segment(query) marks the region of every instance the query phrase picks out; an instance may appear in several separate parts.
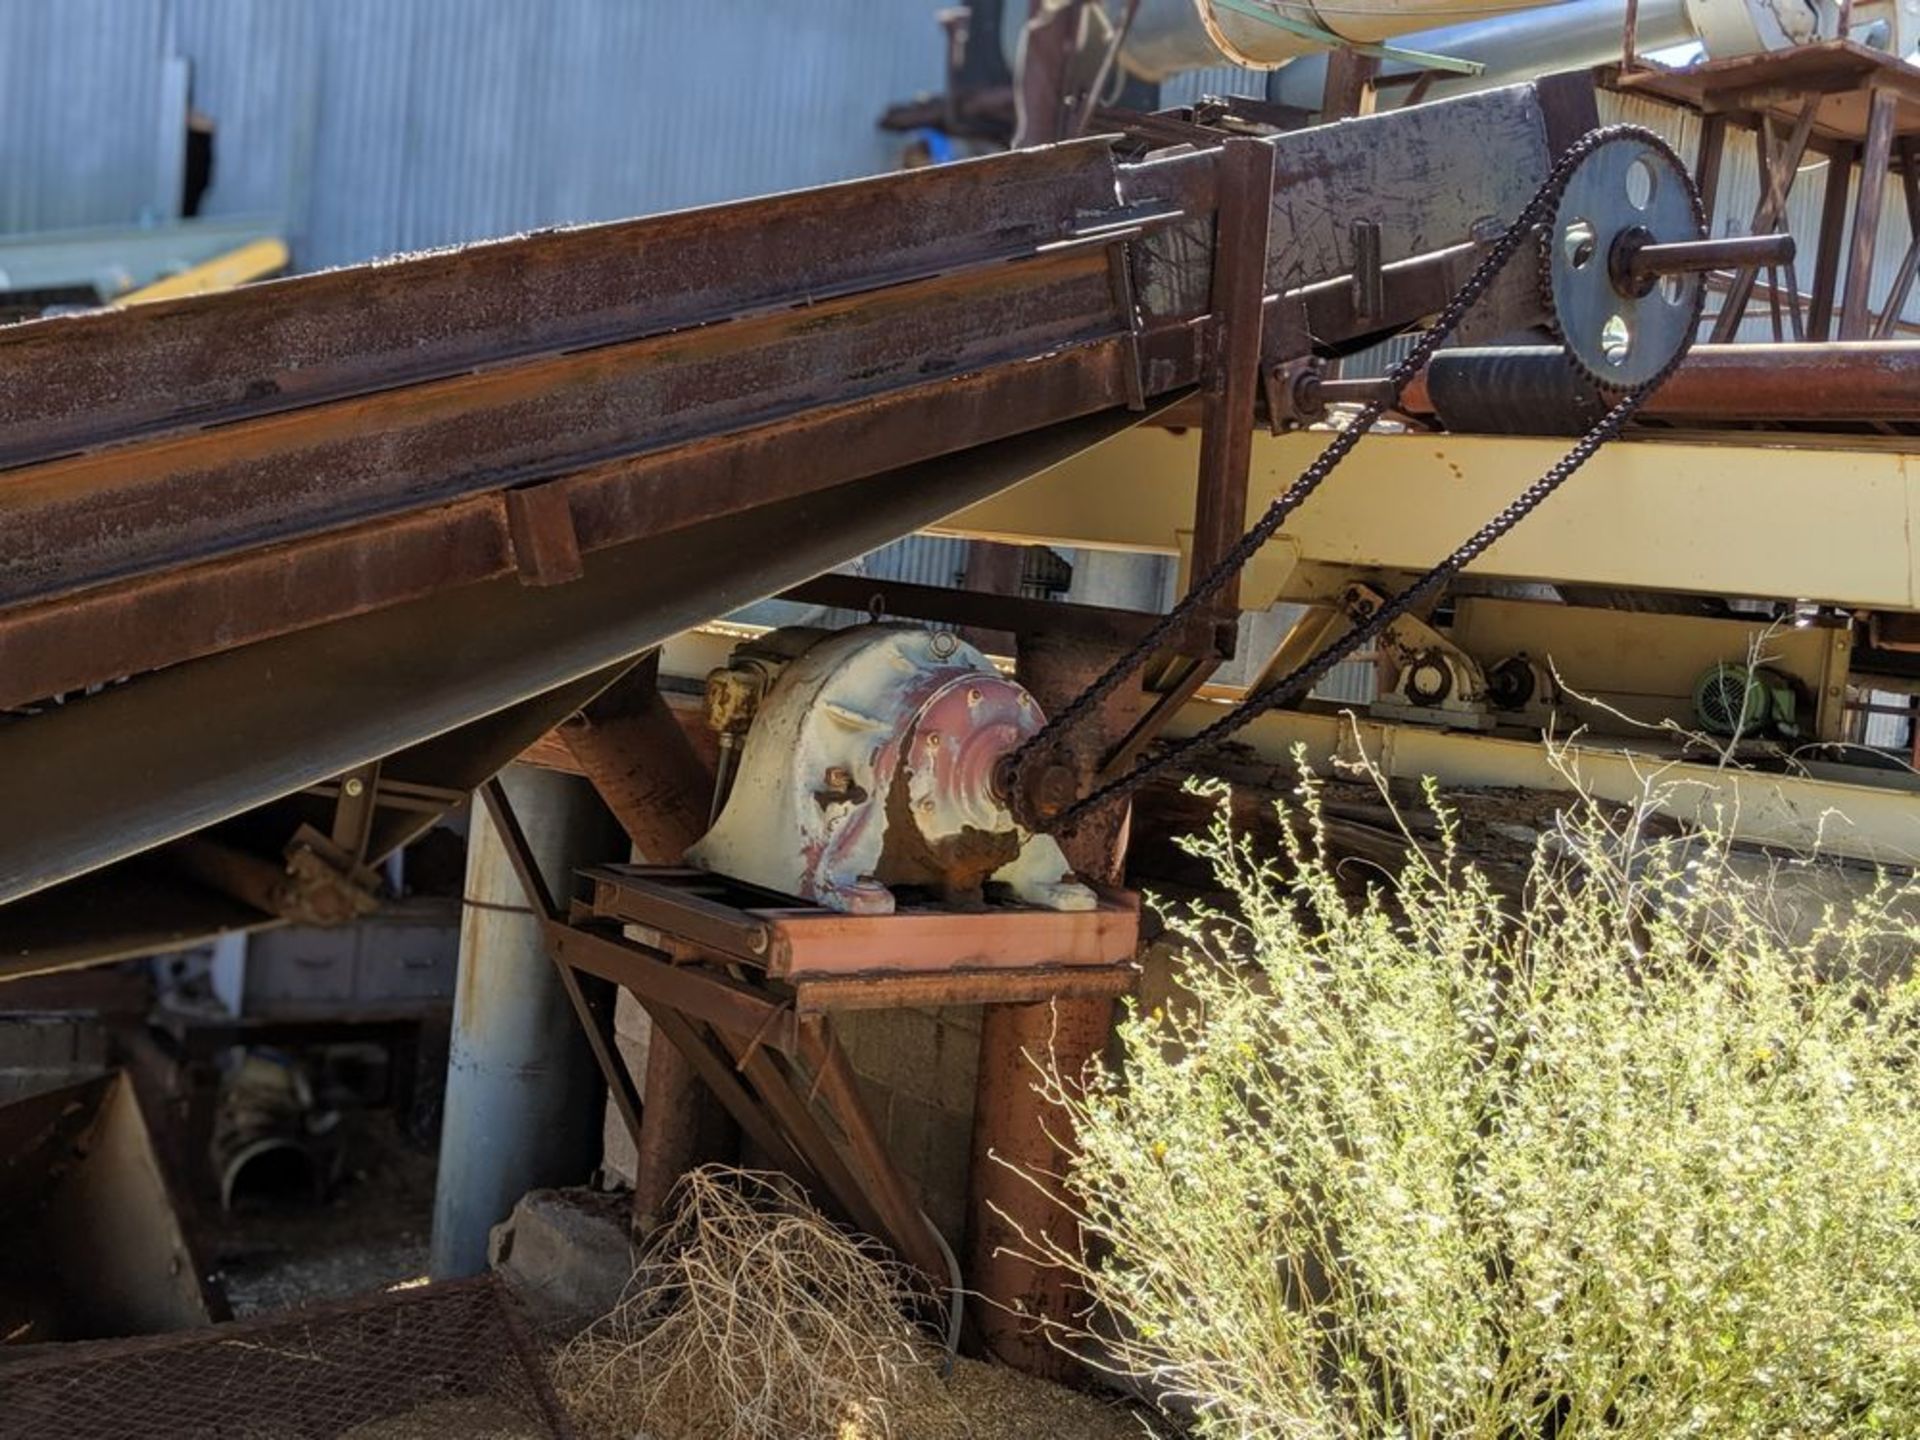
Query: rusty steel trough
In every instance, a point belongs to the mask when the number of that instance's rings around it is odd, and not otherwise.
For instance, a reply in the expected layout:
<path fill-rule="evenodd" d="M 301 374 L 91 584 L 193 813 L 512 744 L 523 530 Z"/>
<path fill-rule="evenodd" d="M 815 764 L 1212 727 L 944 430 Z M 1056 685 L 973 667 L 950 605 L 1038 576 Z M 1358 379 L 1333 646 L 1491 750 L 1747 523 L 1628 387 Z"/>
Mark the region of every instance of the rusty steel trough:
<path fill-rule="evenodd" d="M 0 905 L 287 796 L 385 756 L 382 784 L 471 789 L 513 735 L 554 723 L 645 648 L 690 625 L 818 574 L 1096 444 L 1211 373 L 1216 213 L 1249 173 L 1270 193 L 1246 212 L 1266 219 L 1264 282 L 1250 266 L 1232 293 L 1264 300 L 1235 349 L 1267 360 L 1358 343 L 1418 321 L 1479 253 L 1488 220 L 1513 214 L 1594 114 L 1582 80 L 1513 87 L 1424 109 L 1263 138 L 1272 163 L 1225 169 L 1219 148 L 1124 159 L 1104 137 L 655 218 L 524 237 L 173 302 L 0 328 L 0 711 L 0 765 L 19 780 L 0 840 Z M 1488 297 L 1490 326 L 1538 320 L 1540 297 L 1524 285 Z M 1353 222 L 1366 218 L 1382 272 L 1356 288 Z M 371 860 L 423 821 L 377 816 Z M 522 711 L 482 740 L 461 738 L 488 717 Z"/>

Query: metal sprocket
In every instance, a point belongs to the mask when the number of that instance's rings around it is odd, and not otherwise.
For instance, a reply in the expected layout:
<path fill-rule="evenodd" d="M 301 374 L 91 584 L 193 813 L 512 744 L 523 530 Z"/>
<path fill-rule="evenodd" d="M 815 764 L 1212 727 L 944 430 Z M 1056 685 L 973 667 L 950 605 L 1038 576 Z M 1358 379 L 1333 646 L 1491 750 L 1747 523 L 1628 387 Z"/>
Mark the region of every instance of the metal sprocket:
<path fill-rule="evenodd" d="M 1661 374 L 1683 350 L 1697 326 L 1705 294 L 1701 275 L 1671 275 L 1644 286 L 1631 283 L 1620 260 L 1634 245 L 1704 239 L 1706 228 L 1696 189 L 1678 157 L 1661 141 L 1642 132 L 1610 136 L 1584 156 L 1562 189 L 1541 237 L 1542 297 L 1571 363 L 1594 382 L 1611 391 L 1631 390 Z"/>

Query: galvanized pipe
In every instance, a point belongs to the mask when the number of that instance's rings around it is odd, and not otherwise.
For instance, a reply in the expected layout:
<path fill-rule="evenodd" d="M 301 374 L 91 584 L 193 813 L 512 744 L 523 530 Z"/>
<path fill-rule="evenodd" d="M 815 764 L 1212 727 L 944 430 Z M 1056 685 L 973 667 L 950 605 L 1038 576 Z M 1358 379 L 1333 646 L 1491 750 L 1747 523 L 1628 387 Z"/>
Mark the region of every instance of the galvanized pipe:
<path fill-rule="evenodd" d="M 1292 0 L 1284 7 L 1253 0 L 1141 0 L 1121 50 L 1121 64 L 1140 78 L 1157 81 L 1185 71 L 1231 65 L 1268 70 L 1301 56 L 1324 53 L 1325 42 L 1312 37 L 1315 30 L 1353 42 L 1380 42 L 1426 29 L 1432 20 L 1445 16 L 1500 16 L 1540 4 L 1543 0 L 1482 0 L 1464 4 L 1457 0 L 1340 0 L 1317 7 L 1312 0 Z"/>
<path fill-rule="evenodd" d="M 529 1189 L 585 1181 L 597 1158 L 601 1116 L 596 1066 L 507 851 L 484 807 L 471 808 L 464 910 L 429 1267 L 436 1281 L 476 1274 L 487 1267 L 489 1232 Z M 576 867 L 616 857 L 625 850 L 588 784 L 577 777 L 515 764 L 502 777 L 541 872 L 556 896 L 567 896 Z"/>
<path fill-rule="evenodd" d="M 1400 35 L 1394 43 L 1404 48 L 1481 63 L 1485 68 L 1477 76 L 1438 76 L 1427 88 L 1424 98 L 1440 98 L 1621 60 L 1627 0 L 1569 0 L 1563 3 L 1512 11 L 1483 19 Z M 1317 53 L 1291 61 L 1268 80 L 1268 98 L 1317 113 L 1321 108 L 1327 73 L 1327 55 Z M 1696 38 L 1683 0 L 1642 0 L 1637 13 L 1637 50 L 1644 53 L 1687 43 Z M 1411 92 L 1411 83 L 1376 85 L 1377 109 L 1397 108 Z M 1405 61 L 1384 60 L 1378 72 L 1378 80 L 1411 79 L 1416 69 Z"/>

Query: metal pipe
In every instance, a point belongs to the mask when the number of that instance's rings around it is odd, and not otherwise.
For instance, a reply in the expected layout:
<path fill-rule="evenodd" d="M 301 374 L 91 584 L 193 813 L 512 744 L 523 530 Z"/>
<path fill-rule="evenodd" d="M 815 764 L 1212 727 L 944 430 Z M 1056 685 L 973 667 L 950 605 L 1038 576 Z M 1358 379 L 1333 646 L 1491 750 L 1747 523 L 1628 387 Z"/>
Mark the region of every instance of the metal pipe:
<path fill-rule="evenodd" d="M 530 910 L 506 848 L 484 808 L 472 807 L 464 909 L 429 1267 L 436 1281 L 475 1274 L 487 1268 L 489 1232 L 529 1189 L 584 1181 L 597 1159 L 601 1115 L 596 1067 L 543 939 L 542 923 Z M 540 869 L 558 897 L 570 893 L 569 876 L 582 864 L 610 858 L 623 850 L 589 786 L 577 777 L 515 764 L 502 777 Z"/>
<path fill-rule="evenodd" d="M 1477 62 L 1486 68 L 1472 77 L 1437 77 L 1424 93 L 1424 98 L 1438 98 L 1532 79 L 1542 74 L 1587 68 L 1621 59 L 1627 0 L 1569 0 L 1563 3 L 1512 11 L 1487 18 L 1399 36 L 1395 43 L 1406 48 Z M 1315 53 L 1289 62 L 1268 80 L 1268 99 L 1319 112 L 1327 76 L 1327 55 Z M 1696 37 L 1683 0 L 1640 0 L 1636 44 L 1640 53 L 1692 42 Z M 1415 68 L 1403 60 L 1383 59 L 1376 80 L 1376 107 L 1397 108 L 1411 91 Z M 1398 78 L 1410 83 L 1382 84 Z"/>
<path fill-rule="evenodd" d="M 1230 65 L 1270 70 L 1297 57 L 1325 51 L 1327 35 L 1363 44 L 1385 41 L 1424 29 L 1437 16 L 1496 16 L 1537 5 L 1543 0 L 1479 0 L 1464 5 L 1458 0 L 1340 0 L 1320 6 L 1312 0 L 1292 0 L 1284 8 L 1251 0 L 1142 0 L 1129 28 L 1120 56 L 1124 67 L 1144 80 L 1159 81 L 1184 71 Z"/>
<path fill-rule="evenodd" d="M 1747 419 L 1811 422 L 1920 421 L 1920 341 L 1862 341 L 1856 342 L 1703 345 L 1692 350 L 1678 371 L 1646 402 L 1641 413 L 1656 418 Z M 1435 413 L 1425 374 L 1403 391 L 1402 408 L 1418 415 Z M 1545 363 L 1564 363 L 1555 347 L 1537 347 Z M 1472 352 L 1453 352 L 1464 359 Z"/>
<path fill-rule="evenodd" d="M 977 1320 L 984 1345 L 994 1357 L 1030 1373 L 1066 1379 L 1078 1367 L 1034 1322 L 1069 1322 L 1086 1303 L 1060 1269 L 1036 1262 L 1023 1236 L 1046 1232 L 1070 1249 L 1074 1243 L 1072 1216 L 1041 1187 L 1038 1177 L 1060 1172 L 1060 1143 L 1071 1143 L 1058 1112 L 1050 1112 L 1035 1091 L 1036 1062 L 1050 1062 L 1065 1076 L 1077 1076 L 1106 1046 L 1112 1023 L 1111 999 L 1062 996 L 1044 1003 L 986 1005 L 983 1014 L 969 1179 L 967 1270 L 968 1287 L 988 1299 Z M 1064 634 L 1020 636 L 1018 677 L 1046 711 L 1057 709 L 1079 694 L 1101 673 L 1117 651 Z M 1100 884 L 1118 884 L 1122 874 L 1130 806 L 1119 804 L 1095 813 L 1060 842 L 1077 875 Z M 1074 760 L 1083 782 L 1090 779 L 1107 746 L 1128 732 L 1150 701 L 1137 687 L 1125 687 L 1100 710 Z"/>
<path fill-rule="evenodd" d="M 1797 248 L 1790 234 L 1761 234 L 1630 246 L 1623 256 L 1626 276 L 1634 284 L 1648 284 L 1660 276 L 1787 264 L 1793 260 Z"/>

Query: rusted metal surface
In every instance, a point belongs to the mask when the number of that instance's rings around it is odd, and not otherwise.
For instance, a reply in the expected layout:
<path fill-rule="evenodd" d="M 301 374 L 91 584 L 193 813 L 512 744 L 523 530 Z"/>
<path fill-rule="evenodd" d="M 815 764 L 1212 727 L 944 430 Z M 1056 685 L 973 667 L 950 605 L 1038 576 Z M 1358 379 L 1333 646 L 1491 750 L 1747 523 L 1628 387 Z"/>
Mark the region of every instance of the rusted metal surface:
<path fill-rule="evenodd" d="M 954 969 L 925 974 L 882 973 L 836 977 L 818 976 L 795 985 L 795 1008 L 801 1016 L 861 1010 L 978 1005 L 1017 1005 L 1066 998 L 1112 999 L 1132 992 L 1138 977 L 1138 969 L 1131 960 L 1111 965 L 1036 965 L 1016 971 Z"/>
<path fill-rule="evenodd" d="M 873 579 L 861 575 L 827 574 L 782 592 L 779 599 L 930 621 L 1016 635 L 1043 629 L 1082 637 L 1094 644 L 1124 646 L 1140 638 L 1158 617 L 1138 611 L 1060 601 L 1035 599 L 1013 595 Z M 1019 550 L 1011 546 L 995 546 L 996 550 Z"/>
<path fill-rule="evenodd" d="M 567 493 L 561 484 L 547 483 L 507 490 L 503 498 L 515 563 L 523 582 L 543 586 L 577 579 L 585 572 Z"/>
<path fill-rule="evenodd" d="M 587 907 L 594 916 L 675 936 L 796 987 L 825 980 L 909 978 L 964 971 L 981 983 L 994 974 L 1015 982 L 1024 971 L 1043 968 L 1056 976 L 1080 966 L 1107 967 L 1131 958 L 1138 940 L 1138 898 L 1114 889 L 1101 893 L 1097 909 L 1075 912 L 997 905 L 973 912 L 929 906 L 902 909 L 885 916 L 849 915 L 698 871 L 672 867 L 608 866 L 589 871 L 594 890 Z"/>
<path fill-rule="evenodd" d="M 1802 44 L 1785 50 L 1706 61 L 1677 69 L 1651 68 L 1604 76 L 1608 87 L 1672 100 L 1710 114 L 1763 112 L 1790 123 L 1807 95 L 1819 98 L 1814 133 L 1825 138 L 1860 141 L 1869 127 L 1870 94 L 1877 90 L 1892 94 L 1898 102 L 1897 127 L 1900 134 L 1920 132 L 1920 73 L 1898 57 L 1846 39 Z"/>
<path fill-rule="evenodd" d="M 1880 219 L 1886 188 L 1883 177 L 1888 173 L 1899 110 L 1899 98 L 1890 90 L 1876 90 L 1871 94 L 1868 127 L 1861 151 L 1859 192 L 1855 204 L 1838 333 L 1840 341 L 1868 339 L 1873 319 L 1869 304 Z"/>
<path fill-rule="evenodd" d="M 0 743 L 9 773 L 40 777 L 10 796 L 14 823 L 0 834 L 0 900 L 10 899 L 348 771 L 367 760 L 474 724 L 521 701 L 591 677 L 694 625 L 860 554 L 1116 434 L 1135 418 L 1119 410 L 923 465 L 906 485 L 890 474 L 836 488 L 830 497 L 761 505 L 738 517 L 593 554 L 581 581 L 527 588 L 511 576 L 202 658 L 9 725 Z M 610 674 L 545 723 L 554 723 L 614 678 Z M 758 557 L 750 571 L 737 564 L 742 553 Z M 545 725 L 516 742 L 523 749 Z"/>
<path fill-rule="evenodd" d="M 713 780 L 711 769 L 694 750 L 681 723 L 658 690 L 658 655 L 657 651 L 559 727 L 558 734 L 580 773 L 588 778 L 641 857 L 655 864 L 677 864 L 683 852 L 705 829 Z"/>
<path fill-rule="evenodd" d="M 0 849 L 0 902 L 301 789 L 617 663 L 675 631 L 839 563 L 1116 431 L 1135 408 L 1195 383 L 1209 304 L 1218 149 L 1121 165 L 1104 142 L 1090 141 L 644 221 L 548 234 L 128 311 L 32 323 L 0 332 L 0 381 L 9 396 L 0 472 L 0 706 L 39 708 L 6 728 L 8 772 L 36 776 Z M 1394 265 L 1471 244 L 1477 224 L 1512 210 L 1546 172 L 1565 107 L 1547 88 L 1517 88 L 1277 138 L 1268 289 L 1302 289 L 1349 273 L 1352 221 L 1378 224 L 1382 262 L 1381 332 L 1420 318 L 1393 286 Z M 1304 309 L 1273 305 L 1281 347 L 1311 347 Z M 102 684 L 109 690 L 57 708 L 48 699 Z M 383 812 L 371 851 L 405 827 Z"/>
<path fill-rule="evenodd" d="M 540 234 L 120 312 L 70 317 L 0 331 L 0 385 L 10 398 L 0 464 L 17 465 L 132 436 L 245 418 L 469 371 L 507 359 L 578 351 L 1022 253 L 1070 234 L 1078 216 L 1113 206 L 1114 164 L 1105 142 L 1091 141 L 620 223 Z"/>
<path fill-rule="evenodd" d="M 327 926 L 344 924 L 374 912 L 380 901 L 370 884 L 319 859 L 310 847 L 274 861 L 203 836 L 194 836 L 161 850 L 158 859 L 184 876 L 256 908 L 266 915 L 297 924 Z"/>
<path fill-rule="evenodd" d="M 642 1002 L 663 1037 L 677 1049 L 771 1156 L 833 1200 L 859 1227 L 883 1240 L 936 1283 L 946 1279 L 944 1261 L 890 1159 L 827 1022 L 817 1015 L 803 1028 L 791 1003 L 714 965 L 729 956 L 687 952 L 688 930 L 710 934 L 711 901 L 692 907 L 697 922 L 661 936 L 670 951 L 564 922 L 498 781 L 484 789 L 487 806 L 571 997 L 579 996 L 578 970 L 625 986 Z M 817 1092 L 845 1138 L 853 1166 L 813 1113 L 811 1097 Z M 596 1053 L 611 1083 L 631 1084 L 616 1053 L 596 1043 Z M 591 1038 L 598 1032 L 578 998 L 574 1003 Z M 607 871 L 594 871 L 596 895 L 607 890 Z M 813 1084 L 802 1086 L 803 1065 L 813 1071 Z M 742 928 L 751 934 L 757 925 L 749 918 Z M 630 1097 L 623 1106 L 631 1124 Z"/>
<path fill-rule="evenodd" d="M 1071 1250 L 1078 1242 L 1071 1214 L 1047 1188 L 1046 1176 L 1058 1174 L 1063 1136 L 1058 1113 L 1047 1111 L 1035 1095 L 1035 1059 L 1048 1060 L 1064 1076 L 1075 1077 L 1104 1049 L 1112 1026 L 1112 1000 L 1097 996 L 1064 997 L 1040 1004 L 988 1004 L 984 1009 L 970 1176 L 968 1234 L 964 1263 L 969 1284 L 993 1301 L 980 1318 L 983 1342 L 993 1355 L 1026 1371 L 1065 1378 L 1076 1365 L 1037 1328 L 1043 1322 L 1069 1323 L 1085 1303 L 1062 1271 L 1033 1261 L 1034 1248 L 1021 1237 L 1045 1233 Z M 1019 675 L 1045 706 L 1062 706 L 1104 670 L 1112 654 L 1063 637 L 1033 635 L 1022 644 Z M 1100 885 L 1118 885 L 1124 865 L 1129 808 L 1125 802 L 1091 814 L 1062 843 L 1080 876 Z M 1091 780 L 1105 752 L 1135 724 L 1151 697 L 1125 687 L 1109 700 L 1082 734 L 1085 745 L 1070 756 L 1082 785 Z"/>
<path fill-rule="evenodd" d="M 174 1333 L 43 1346 L 5 1361 L 0 1388 L 6 1402 L 0 1421 L 9 1440 L 195 1440 L 230 1434 L 320 1436 L 445 1434 L 542 1435 L 571 1440 L 575 1433 L 555 1396 L 541 1355 L 513 1307 L 517 1303 L 494 1276 L 409 1287 Z"/>
<path fill-rule="evenodd" d="M 514 549 L 502 495 L 488 492 L 434 508 L 137 578 L 18 608 L 0 606 L 0 706 L 9 706 L 515 573 Z M 665 535 L 790 498 L 820 495 L 851 481 L 1052 426 L 1055 438 L 1071 438 L 1073 419 L 1124 406 L 1123 346 L 1113 339 L 1045 356 L 1014 370 L 998 370 L 845 405 L 822 405 L 789 422 L 758 427 L 641 460 L 596 466 L 564 481 L 578 545 L 588 555 L 647 537 Z M 937 470 L 913 476 L 930 493 L 938 490 Z M 1037 436 L 1034 462 L 1042 465 L 1053 439 Z M 9 480 L 0 475 L 0 516 L 6 515 Z"/>
<path fill-rule="evenodd" d="M 705 828 L 714 780 L 712 768 L 694 749 L 683 726 L 658 689 L 658 651 L 559 728 L 562 745 L 614 815 L 641 858 L 674 864 Z M 637 1130 L 633 1213 L 645 1225 L 661 1216 L 678 1177 L 700 1163 L 728 1158 L 737 1148 L 737 1131 L 726 1109 L 701 1080 L 682 1047 L 663 1039 L 648 1048 Z"/>
<path fill-rule="evenodd" d="M 33 521 L 0 527 L 0 603 L 20 603 L 182 562 L 293 538 L 357 519 L 405 511 L 649 454 L 768 423 L 818 405 L 849 405 L 869 396 L 1089 343 L 1120 330 L 1101 252 L 1062 252 L 675 333 L 473 373 L 18 469 L 0 487 L 5 513 Z M 584 544 L 596 543 L 592 516 L 575 515 Z M 957 438 L 962 446 L 977 439 L 969 426 Z"/>
<path fill-rule="evenodd" d="M 1216 171 L 1219 196 L 1215 231 L 1208 366 L 1201 390 L 1203 416 L 1191 572 L 1196 579 L 1212 570 L 1246 529 L 1248 475 L 1263 348 L 1262 319 L 1267 273 L 1275 161 L 1273 148 L 1254 140 L 1236 139 L 1223 146 Z M 1215 603 L 1222 613 L 1238 613 L 1239 583 L 1237 577 L 1221 590 Z"/>
<path fill-rule="evenodd" d="M 1024 904 L 1060 910 L 1091 910 L 1094 894 L 1071 878 L 1055 840 L 1022 831 L 992 790 L 993 768 L 1043 724 L 1032 697 L 958 637 L 896 622 L 852 627 L 820 637 L 801 631 L 808 644 L 791 656 L 759 701 L 724 811 L 686 857 L 691 865 L 855 915 L 891 914 L 903 887 L 929 890 L 957 909 L 977 906 L 989 881 Z"/>
<path fill-rule="evenodd" d="M 116 1072 L 27 1095 L 0 1106 L 0 1219 L 9 1238 L 0 1253 L 0 1343 L 33 1344 L 205 1327 L 211 1319 L 201 1257 L 194 1255 L 128 1077 Z M 11 1434 L 12 1407 L 0 1407 L 0 1431 Z M 0 1396 L 10 1393 L 7 1380 L 0 1377 Z"/>
<path fill-rule="evenodd" d="M 1678 371 L 1642 409 L 1649 418 L 1735 421 L 1920 421 L 1920 341 L 1865 341 L 1797 344 L 1751 344 L 1695 347 Z M 1403 407 L 1417 415 L 1434 412 L 1424 376 L 1420 376 L 1402 394 Z"/>
<path fill-rule="evenodd" d="M 760 988 L 704 966 L 677 963 L 672 953 L 625 938 L 577 926 L 554 926 L 550 937 L 557 958 L 576 969 L 624 985 L 649 1003 L 667 1005 L 698 1021 L 729 1033 L 753 1037 L 786 1055 L 795 1052 L 792 1010 Z"/>
<path fill-rule="evenodd" d="M 1121 167 L 1101 141 L 619 225 L 544 235 L 132 311 L 27 324 L 0 334 L 0 376 L 12 403 L 0 444 L 0 598 L 10 611 L 0 645 L 10 704 L 145 669 L 522 568 L 551 580 L 572 570 L 565 518 L 582 553 L 1182 386 L 1198 375 L 1189 323 L 1208 310 L 1211 247 L 1182 239 L 1209 230 L 1217 151 Z M 1391 115 L 1257 143 L 1276 158 L 1276 289 L 1345 274 L 1346 215 L 1377 210 L 1386 266 L 1466 241 L 1475 222 L 1513 207 L 1545 170 L 1549 145 L 1542 104 L 1524 87 L 1431 107 L 1416 126 Z M 1142 304 L 1136 318 L 1109 281 L 1122 246 Z M 501 490 L 565 477 L 566 517 L 546 486 L 506 503 Z M 1418 318 L 1389 293 L 1381 329 Z M 29 602 L 85 593 L 48 616 Z M 76 661 L 106 636 L 97 674 Z"/>

